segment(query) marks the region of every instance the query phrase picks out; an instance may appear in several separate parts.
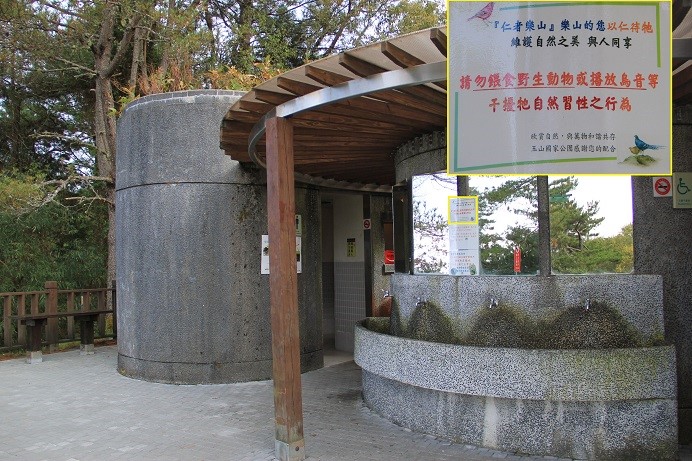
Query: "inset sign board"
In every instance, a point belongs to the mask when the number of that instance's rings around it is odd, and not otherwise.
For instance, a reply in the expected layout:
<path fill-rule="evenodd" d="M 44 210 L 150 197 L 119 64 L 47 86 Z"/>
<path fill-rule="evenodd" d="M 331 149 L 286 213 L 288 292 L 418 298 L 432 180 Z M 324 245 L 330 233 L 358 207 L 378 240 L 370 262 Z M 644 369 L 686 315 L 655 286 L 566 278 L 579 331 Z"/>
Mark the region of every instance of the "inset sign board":
<path fill-rule="evenodd" d="M 673 208 L 692 208 L 692 173 L 688 172 L 682 173 L 683 172 L 673 173 L 673 182 L 672 186 L 673 190 Z"/>
<path fill-rule="evenodd" d="M 670 85 L 671 53 L 671 2 L 543 2 L 473 2 L 449 1 L 448 6 L 448 174 L 590 174 L 671 175 L 671 108 Z"/>
<path fill-rule="evenodd" d="M 269 243 L 269 236 L 265 234 L 266 235 L 262 235 L 261 242 L 261 274 L 265 275 L 270 273 Z M 302 273 L 302 237 L 296 237 L 296 270 L 298 274 Z"/>

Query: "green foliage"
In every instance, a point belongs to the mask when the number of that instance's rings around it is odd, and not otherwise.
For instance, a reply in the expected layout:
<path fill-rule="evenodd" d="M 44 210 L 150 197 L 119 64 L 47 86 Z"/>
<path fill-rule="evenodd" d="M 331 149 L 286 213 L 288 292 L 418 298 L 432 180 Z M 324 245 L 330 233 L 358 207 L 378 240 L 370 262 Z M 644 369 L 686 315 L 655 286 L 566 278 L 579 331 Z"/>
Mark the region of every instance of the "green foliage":
<path fill-rule="evenodd" d="M 624 228 L 622 233 L 614 237 L 598 237 L 593 230 L 605 219 L 598 216 L 599 210 L 597 201 L 580 207 L 571 196 L 578 183 L 575 177 L 565 177 L 551 181 L 550 196 L 568 197 L 567 201 L 550 203 L 550 227 L 552 254 L 552 269 L 554 273 L 579 273 L 630 272 L 632 268 L 632 249 L 631 226 Z M 501 185 L 480 194 L 481 257 L 484 274 L 513 274 L 513 249 L 518 245 L 522 252 L 522 274 L 535 274 L 539 267 L 538 254 L 537 189 L 534 177 L 509 179 Z M 528 224 L 517 224 L 510 227 L 504 236 L 492 232 L 493 223 L 488 217 L 501 206 L 528 220 Z"/>
<path fill-rule="evenodd" d="M 445 13 L 438 2 L 429 0 L 418 1 L 412 0 L 401 0 L 397 2 L 393 2 L 385 9 L 385 19 L 383 23 L 389 25 L 379 34 L 383 38 L 409 33 L 428 28 L 443 25 L 445 21 Z"/>
<path fill-rule="evenodd" d="M 105 262 L 106 252 L 107 212 L 104 205 L 95 203 L 68 208 L 57 203 L 52 203 L 20 215 L 7 210 L 0 211 L 0 291 L 22 291 L 42 289 L 46 280 L 58 280 L 61 288 L 76 288 L 103 287 L 106 283 L 105 277 L 106 267 Z"/>
<path fill-rule="evenodd" d="M 542 348 L 555 349 L 593 349 L 639 347 L 645 345 L 641 334 L 624 318 L 620 312 L 607 304 L 593 302 L 587 311 L 582 307 L 572 307 L 563 311 L 553 318 L 539 326 L 540 336 L 537 346 Z"/>
<path fill-rule="evenodd" d="M 14 173 L 0 176 L 0 210 L 4 210 L 6 214 L 20 214 L 35 208 L 41 204 L 44 194 L 40 184 L 44 179 L 43 175 L 37 173 L 33 176 L 28 173 Z"/>
<path fill-rule="evenodd" d="M 533 332 L 534 328 L 531 319 L 519 310 L 502 305 L 495 308 L 478 310 L 473 325 L 464 336 L 462 343 L 468 345 L 486 347 L 504 347 L 525 348 L 532 347 L 534 341 Z"/>
<path fill-rule="evenodd" d="M 451 344 L 458 343 L 458 338 L 455 326 L 447 314 L 438 306 L 430 302 L 419 302 L 413 312 L 409 320 L 406 336 L 413 339 Z"/>
<path fill-rule="evenodd" d="M 390 334 L 390 319 L 386 317 L 369 317 L 365 319 L 364 326 L 367 329 L 374 332 L 385 334 Z"/>
<path fill-rule="evenodd" d="M 532 318 L 518 308 L 502 305 L 492 308 L 480 308 L 474 316 L 458 325 L 439 307 L 431 303 L 419 303 L 410 316 L 407 329 L 403 324 L 396 303 L 392 313 L 389 331 L 377 323 L 365 325 L 371 330 L 392 335 L 448 344 L 460 344 L 468 346 L 547 349 L 599 349 L 661 346 L 667 344 L 660 331 L 646 337 L 633 327 L 617 309 L 604 303 L 593 302 L 588 310 L 581 306 L 575 306 L 550 313 L 539 319 Z"/>
<path fill-rule="evenodd" d="M 553 252 L 553 270 L 557 273 L 628 273 L 633 270 L 633 255 L 632 224 L 627 224 L 618 235 L 611 237 L 593 237 L 585 241 L 581 251 L 563 252 Z"/>

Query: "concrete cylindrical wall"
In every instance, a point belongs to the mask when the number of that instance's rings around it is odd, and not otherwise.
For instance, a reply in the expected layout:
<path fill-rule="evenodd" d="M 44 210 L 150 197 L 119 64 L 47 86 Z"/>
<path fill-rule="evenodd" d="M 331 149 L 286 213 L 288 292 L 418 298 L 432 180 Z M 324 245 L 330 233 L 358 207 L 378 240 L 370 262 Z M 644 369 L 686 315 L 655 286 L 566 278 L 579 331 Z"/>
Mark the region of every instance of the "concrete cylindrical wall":
<path fill-rule="evenodd" d="M 221 383 L 271 378 L 271 337 L 268 275 L 260 275 L 262 233 L 267 235 L 266 178 L 263 171 L 248 169 L 224 155 L 219 146 L 219 126 L 226 111 L 243 94 L 230 91 L 189 91 L 150 96 L 138 100 L 128 106 L 118 122 L 116 205 L 116 243 L 119 371 L 126 375 L 146 380 L 177 383 Z M 321 287 L 319 193 L 314 188 L 296 187 L 296 212 L 303 216 L 302 273 L 298 278 L 302 371 L 322 367 Z"/>
<path fill-rule="evenodd" d="M 446 147 L 446 134 L 443 132 L 435 132 L 422 135 L 400 146 L 395 153 L 395 161 L 396 179 L 397 183 L 405 180 L 409 180 L 413 175 L 427 174 L 445 171 L 447 167 L 446 162 L 447 158 Z"/>

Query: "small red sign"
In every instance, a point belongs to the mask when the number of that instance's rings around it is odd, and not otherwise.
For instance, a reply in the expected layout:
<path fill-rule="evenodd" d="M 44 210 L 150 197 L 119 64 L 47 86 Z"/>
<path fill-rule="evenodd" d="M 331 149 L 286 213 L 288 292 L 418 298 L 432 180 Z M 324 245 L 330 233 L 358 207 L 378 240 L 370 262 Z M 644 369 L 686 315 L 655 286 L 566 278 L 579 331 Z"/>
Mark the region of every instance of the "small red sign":
<path fill-rule="evenodd" d="M 365 230 L 369 230 L 371 227 L 371 220 L 369 219 L 364 219 L 363 222 L 363 229 Z"/>
<path fill-rule="evenodd" d="M 654 179 L 654 192 L 655 196 L 665 197 L 671 195 L 671 182 L 670 178 L 664 177 L 659 177 Z"/>
<path fill-rule="evenodd" d="M 518 273 L 519 272 L 521 271 L 521 250 L 519 247 L 515 247 L 514 250 L 513 254 L 514 258 L 514 272 Z"/>
<path fill-rule="evenodd" d="M 385 250 L 384 253 L 384 264 L 394 264 L 395 260 L 394 254 L 394 250 Z"/>

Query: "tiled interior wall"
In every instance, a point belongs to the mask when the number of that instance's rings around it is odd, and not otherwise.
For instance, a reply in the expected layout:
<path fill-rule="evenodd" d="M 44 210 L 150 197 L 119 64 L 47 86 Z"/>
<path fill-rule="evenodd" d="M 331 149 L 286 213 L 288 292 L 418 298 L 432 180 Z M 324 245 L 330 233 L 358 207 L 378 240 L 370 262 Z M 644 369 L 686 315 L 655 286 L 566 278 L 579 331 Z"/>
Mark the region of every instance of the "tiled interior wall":
<path fill-rule="evenodd" d="M 364 262 L 334 262 L 334 278 L 336 282 L 334 288 L 335 330 L 335 345 L 337 350 L 353 351 L 354 326 L 357 321 L 362 320 L 365 316 L 365 297 Z"/>
<path fill-rule="evenodd" d="M 335 346 L 334 342 L 335 338 L 335 322 L 334 269 L 334 261 L 322 262 L 322 284 L 323 306 L 323 330 L 324 346 L 331 348 Z"/>

